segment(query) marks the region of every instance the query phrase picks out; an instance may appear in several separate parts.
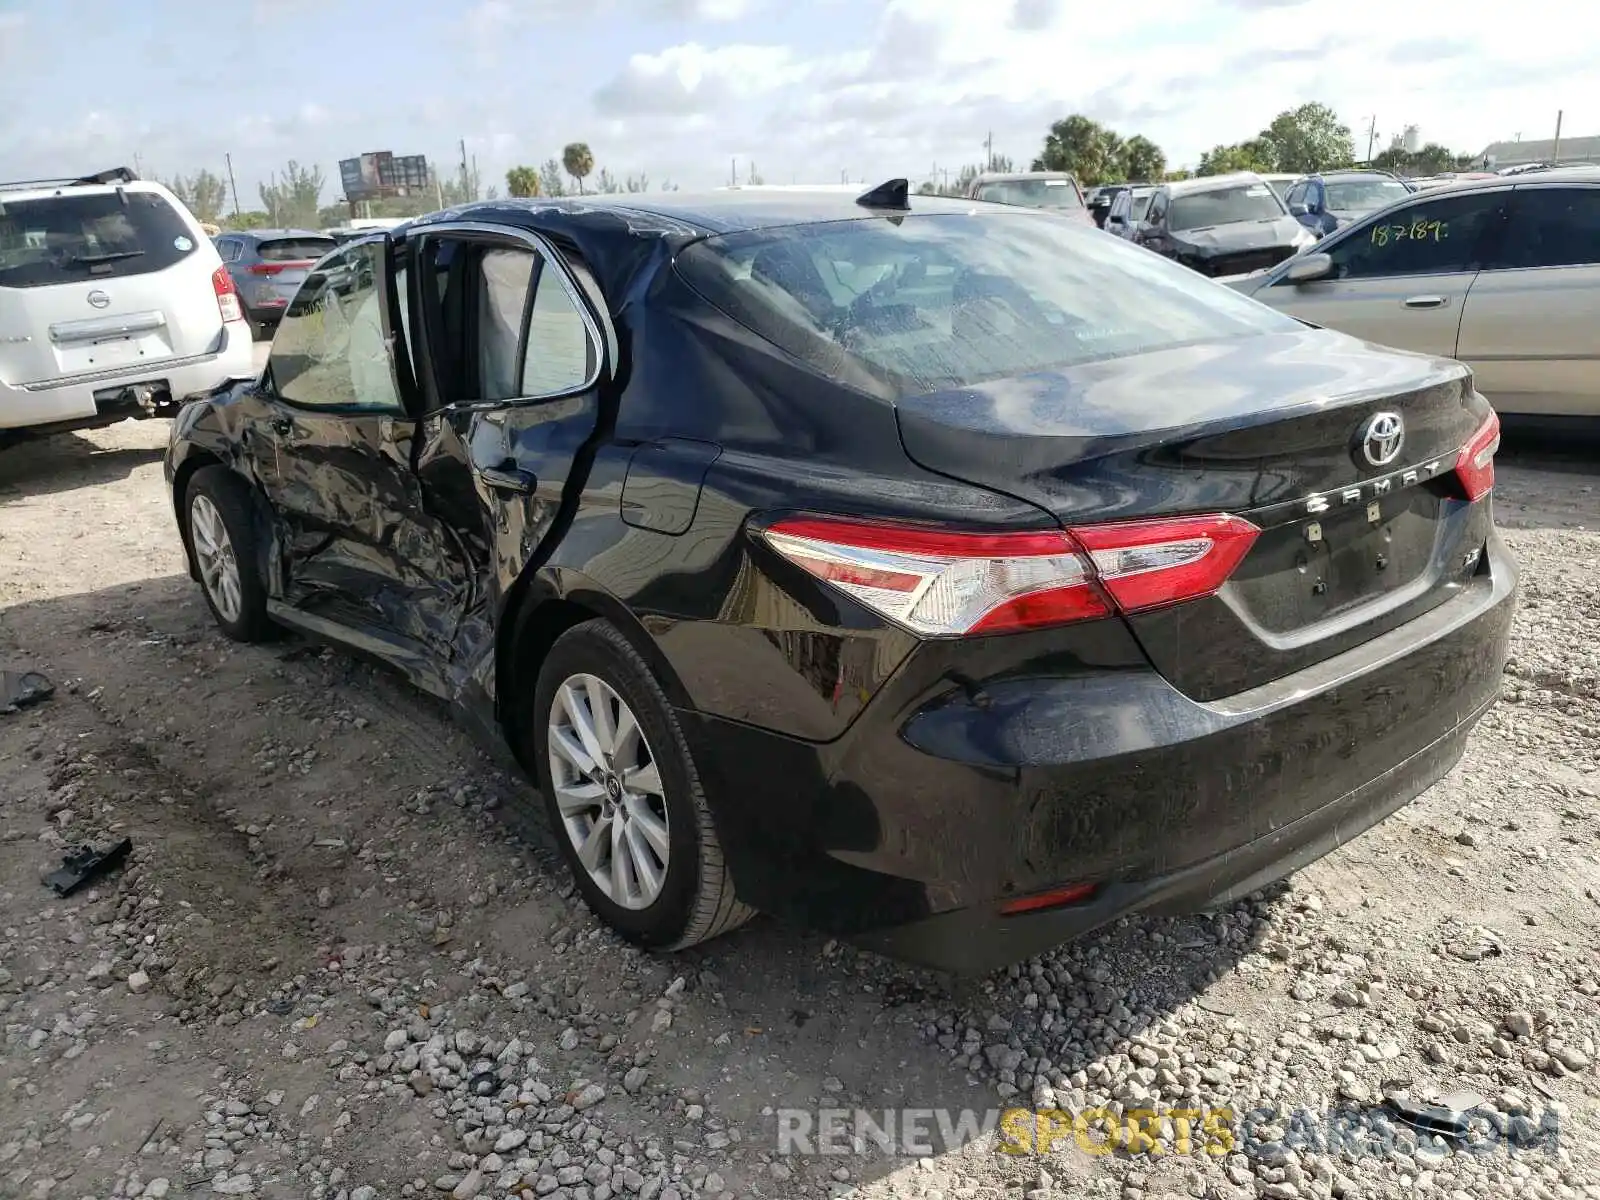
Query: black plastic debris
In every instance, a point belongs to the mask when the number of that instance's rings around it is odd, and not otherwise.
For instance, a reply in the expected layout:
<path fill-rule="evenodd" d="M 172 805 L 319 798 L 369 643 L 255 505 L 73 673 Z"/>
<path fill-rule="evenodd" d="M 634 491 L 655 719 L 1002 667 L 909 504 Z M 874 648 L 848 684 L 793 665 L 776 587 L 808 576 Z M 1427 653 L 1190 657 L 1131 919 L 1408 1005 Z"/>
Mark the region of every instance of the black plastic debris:
<path fill-rule="evenodd" d="M 0 714 L 8 714 L 48 698 L 54 693 L 54 686 L 48 678 L 39 672 L 26 671 L 0 670 Z"/>
<path fill-rule="evenodd" d="M 1438 1098 L 1434 1103 L 1423 1103 L 1400 1096 L 1388 1096 L 1385 1103 L 1402 1122 L 1421 1132 L 1457 1139 L 1466 1138 L 1470 1131 L 1471 1112 L 1484 1102 L 1482 1097 L 1470 1092 L 1459 1092 Z"/>
<path fill-rule="evenodd" d="M 45 877 L 44 883 L 53 889 L 58 897 L 66 897 L 87 883 L 113 870 L 122 864 L 131 852 L 132 840 L 126 838 L 101 852 L 86 844 L 63 856 L 62 866 Z"/>

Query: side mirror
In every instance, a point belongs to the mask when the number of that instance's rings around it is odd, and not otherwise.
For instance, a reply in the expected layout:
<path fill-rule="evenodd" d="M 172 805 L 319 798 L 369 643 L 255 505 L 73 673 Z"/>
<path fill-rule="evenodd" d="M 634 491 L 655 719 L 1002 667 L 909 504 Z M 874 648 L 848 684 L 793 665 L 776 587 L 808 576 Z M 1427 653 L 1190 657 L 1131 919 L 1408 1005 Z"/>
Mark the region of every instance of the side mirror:
<path fill-rule="evenodd" d="M 1304 202 L 1300 201 L 1293 201 L 1288 206 L 1288 210 L 1291 215 L 1297 217 L 1308 215 L 1308 209 Z"/>
<path fill-rule="evenodd" d="M 1334 264 L 1329 254 L 1321 252 L 1303 253 L 1292 261 L 1285 273 L 1284 280 L 1292 284 L 1303 284 L 1327 278 L 1332 272 Z"/>

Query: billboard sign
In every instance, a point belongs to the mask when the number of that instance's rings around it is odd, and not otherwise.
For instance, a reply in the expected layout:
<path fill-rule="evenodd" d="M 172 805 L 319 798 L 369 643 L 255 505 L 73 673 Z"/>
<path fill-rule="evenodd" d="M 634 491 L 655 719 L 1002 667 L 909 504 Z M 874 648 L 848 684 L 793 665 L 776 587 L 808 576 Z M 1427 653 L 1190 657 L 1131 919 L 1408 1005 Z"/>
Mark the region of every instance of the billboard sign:
<path fill-rule="evenodd" d="M 339 164 L 340 178 L 345 200 L 352 202 L 370 200 L 388 196 L 405 195 L 426 189 L 432 182 L 425 155 L 396 156 L 390 151 L 365 153 L 355 158 L 341 160 Z"/>

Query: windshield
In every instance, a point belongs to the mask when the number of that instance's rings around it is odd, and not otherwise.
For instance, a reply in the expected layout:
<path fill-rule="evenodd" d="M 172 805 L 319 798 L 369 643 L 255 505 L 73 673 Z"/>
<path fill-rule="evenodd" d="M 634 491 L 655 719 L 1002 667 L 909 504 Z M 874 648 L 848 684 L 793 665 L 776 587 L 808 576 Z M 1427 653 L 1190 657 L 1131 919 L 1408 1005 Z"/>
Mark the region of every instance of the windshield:
<path fill-rule="evenodd" d="M 1267 181 L 1269 186 L 1280 199 L 1285 199 L 1290 188 L 1298 181 L 1294 177 L 1285 179 L 1276 179 Z"/>
<path fill-rule="evenodd" d="M 941 215 L 835 222 L 725 235 L 700 242 L 680 254 L 677 268 L 695 289 L 738 321 L 827 376 L 865 373 L 903 396 L 1208 341 L 1300 329 L 1299 323 L 1146 250 L 1090 228 L 1028 215 Z"/>
<path fill-rule="evenodd" d="M 331 251 L 337 244 L 333 238 L 305 236 L 261 241 L 257 248 L 260 259 L 269 262 L 307 260 L 316 260 Z"/>
<path fill-rule="evenodd" d="M 1410 190 L 1397 180 L 1386 178 L 1370 178 L 1325 182 L 1325 207 L 1331 210 L 1359 212 L 1370 211 L 1410 194 Z"/>
<path fill-rule="evenodd" d="M 1084 206 L 1078 192 L 1071 180 L 1063 178 L 1001 181 L 979 185 L 976 198 L 985 201 L 1040 208 L 1065 209 L 1079 209 Z"/>
<path fill-rule="evenodd" d="M 0 287 L 23 288 L 143 274 L 168 268 L 196 250 L 196 238 L 174 208 L 157 192 L 128 189 L 111 192 L 55 195 L 25 200 L 0 200 Z"/>
<path fill-rule="evenodd" d="M 1250 183 L 1174 197 L 1168 216 L 1168 228 L 1173 231 L 1191 230 L 1209 226 L 1276 218 L 1286 215 L 1286 210 L 1275 192 L 1266 183 Z"/>

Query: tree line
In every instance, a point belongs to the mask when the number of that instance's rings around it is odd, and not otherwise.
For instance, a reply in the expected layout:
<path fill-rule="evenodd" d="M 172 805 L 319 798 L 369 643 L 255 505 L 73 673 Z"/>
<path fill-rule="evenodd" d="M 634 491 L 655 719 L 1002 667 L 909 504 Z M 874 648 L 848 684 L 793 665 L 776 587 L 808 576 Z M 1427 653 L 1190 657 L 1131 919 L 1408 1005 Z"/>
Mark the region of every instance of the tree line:
<path fill-rule="evenodd" d="M 620 181 L 605 167 L 596 172 L 593 153 L 586 142 L 574 142 L 565 145 L 560 159 L 550 158 L 538 167 L 523 165 L 514 166 L 506 172 L 507 191 L 510 196 L 522 198 L 541 197 L 559 197 L 571 194 L 585 194 L 642 193 L 650 190 L 650 178 L 644 173 L 626 175 Z M 676 191 L 678 186 L 665 180 L 660 186 L 663 191 Z M 585 182 L 593 174 L 595 179 L 592 187 L 586 187 Z"/>

